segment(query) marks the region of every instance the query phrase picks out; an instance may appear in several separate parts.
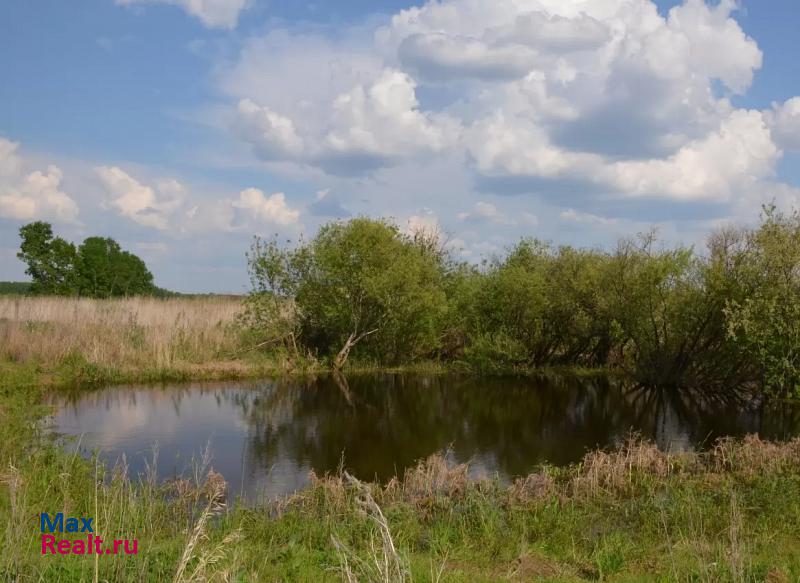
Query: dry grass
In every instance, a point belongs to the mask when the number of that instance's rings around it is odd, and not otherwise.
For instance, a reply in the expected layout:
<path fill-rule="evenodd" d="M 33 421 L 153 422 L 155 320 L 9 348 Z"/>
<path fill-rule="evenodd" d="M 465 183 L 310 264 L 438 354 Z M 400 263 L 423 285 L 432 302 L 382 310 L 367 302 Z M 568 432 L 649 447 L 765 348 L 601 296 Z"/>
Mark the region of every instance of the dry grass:
<path fill-rule="evenodd" d="M 584 458 L 577 474 L 573 479 L 571 485 L 574 494 L 585 493 L 595 494 L 599 492 L 624 491 L 633 485 L 637 475 L 643 474 L 665 479 L 673 470 L 678 457 L 661 451 L 654 443 L 643 441 L 634 435 L 619 448 L 609 452 L 600 450 L 589 452 Z"/>
<path fill-rule="evenodd" d="M 800 437 L 784 442 L 764 441 L 754 434 L 741 439 L 721 439 L 714 448 L 706 452 L 669 453 L 661 451 L 651 442 L 632 436 L 617 448 L 609 451 L 598 450 L 587 453 L 581 463 L 567 468 L 545 467 L 504 487 L 491 480 L 470 478 L 468 464 L 451 464 L 444 456 L 436 454 L 407 469 L 401 479 L 394 478 L 384 486 L 373 483 L 360 485 L 371 489 L 371 493 L 381 504 L 406 503 L 423 510 L 435 499 L 459 500 L 479 492 L 499 491 L 509 502 L 523 503 L 555 498 L 562 502 L 590 496 L 627 496 L 634 490 L 643 488 L 643 483 L 662 482 L 672 477 L 702 477 L 710 483 L 716 483 L 721 476 L 751 477 L 796 472 L 800 464 Z M 310 488 L 283 501 L 279 506 L 282 512 L 293 506 L 307 506 L 322 502 L 328 507 L 342 510 L 352 503 L 346 472 L 317 478 L 312 471 Z"/>
<path fill-rule="evenodd" d="M 412 549 L 419 540 L 434 566 L 430 580 L 437 580 L 435 565 L 439 564 L 446 580 L 453 572 L 490 574 L 500 580 L 618 580 L 611 575 L 635 572 L 664 575 L 664 580 L 751 582 L 797 580 L 786 553 L 773 556 L 771 549 L 786 533 L 772 533 L 761 515 L 786 502 L 774 500 L 774 479 L 789 485 L 800 467 L 800 438 L 781 443 L 763 441 L 755 436 L 720 441 L 710 452 L 661 453 L 653 444 L 633 436 L 615 450 L 588 453 L 580 464 L 563 468 L 547 467 L 505 486 L 497 480 L 471 479 L 467 466 L 448 463 L 446 456 L 431 456 L 386 485 L 357 482 L 345 472 L 313 479 L 310 487 L 279 504 L 278 520 L 287 513 L 330 524 L 343 581 L 408 581 L 418 569 L 408 569 Z M 489 570 L 443 556 L 440 548 L 453 549 L 453 539 L 463 537 L 489 549 L 494 564 Z M 368 535 L 345 546 L 342 535 L 366 524 L 353 520 L 353 509 L 367 517 Z M 437 547 L 430 538 L 419 538 L 418 524 L 429 526 L 425 536 L 443 536 Z M 508 563 L 509 549 L 508 544 L 520 554 Z M 511 532 L 521 526 L 525 536 L 515 539 Z"/>
<path fill-rule="evenodd" d="M 202 491 L 207 497 L 207 504 L 197 519 L 185 546 L 172 583 L 187 583 L 197 581 L 218 581 L 225 582 L 234 580 L 235 567 L 225 568 L 225 564 L 231 555 L 231 548 L 242 538 L 239 530 L 230 531 L 216 546 L 211 541 L 209 535 L 209 522 L 225 510 L 225 494 L 227 486 L 221 475 L 211 470 Z M 233 559 L 235 565 L 235 553 Z M 190 566 L 194 567 L 191 571 Z"/>
<path fill-rule="evenodd" d="M 787 442 L 782 443 L 766 441 L 755 435 L 750 435 L 742 440 L 728 438 L 719 440 L 711 453 L 715 471 L 719 472 L 730 471 L 749 477 L 772 474 L 777 474 L 796 471 L 800 464 L 800 438 L 795 438 Z"/>
<path fill-rule="evenodd" d="M 443 455 L 433 455 L 423 462 L 405 471 L 402 480 L 394 479 L 388 483 L 386 489 L 387 493 L 401 494 L 404 499 L 430 502 L 443 497 L 456 498 L 464 494 L 470 484 L 469 469 L 467 464 L 450 464 Z"/>
<path fill-rule="evenodd" d="M 336 536 L 332 534 L 332 542 L 339 556 L 342 579 L 348 583 L 366 582 L 373 583 L 405 583 L 412 580 L 406 559 L 399 553 L 386 518 L 383 512 L 372 496 L 370 488 L 344 471 L 343 478 L 357 493 L 356 502 L 359 512 L 370 518 L 381 535 L 377 544 L 374 536 L 370 537 L 370 552 L 369 559 L 365 560 L 339 540 Z"/>
<path fill-rule="evenodd" d="M 232 298 L 177 298 L 173 299 L 137 298 L 106 300 L 48 297 L 0 297 L 0 357 L 17 362 L 54 366 L 75 355 L 79 355 L 92 364 L 120 369 L 168 369 L 188 363 L 195 364 L 208 363 L 223 359 L 236 352 L 238 345 L 238 335 L 233 323 L 242 306 L 242 301 Z"/>

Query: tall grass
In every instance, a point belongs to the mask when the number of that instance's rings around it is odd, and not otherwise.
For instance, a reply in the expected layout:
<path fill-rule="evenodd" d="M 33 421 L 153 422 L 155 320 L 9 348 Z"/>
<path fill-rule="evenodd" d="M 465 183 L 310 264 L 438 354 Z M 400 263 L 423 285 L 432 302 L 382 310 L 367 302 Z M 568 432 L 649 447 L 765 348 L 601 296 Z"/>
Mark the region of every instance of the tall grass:
<path fill-rule="evenodd" d="M 242 342 L 235 321 L 243 302 L 234 298 L 183 298 L 161 299 L 143 297 L 103 300 L 56 297 L 22 297 L 0 296 L 0 358 L 21 363 L 33 363 L 46 367 L 55 367 L 78 360 L 95 366 L 121 370 L 201 368 L 242 367 L 233 362 Z"/>

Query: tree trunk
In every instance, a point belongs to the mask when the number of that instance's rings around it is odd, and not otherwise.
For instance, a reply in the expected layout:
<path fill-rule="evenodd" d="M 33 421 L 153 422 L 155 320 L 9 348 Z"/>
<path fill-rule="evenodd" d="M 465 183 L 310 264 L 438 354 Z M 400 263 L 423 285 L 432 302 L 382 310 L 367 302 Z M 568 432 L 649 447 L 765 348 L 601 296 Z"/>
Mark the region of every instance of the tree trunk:
<path fill-rule="evenodd" d="M 349 355 L 350 351 L 356 343 L 357 341 L 355 333 L 351 333 L 344 345 L 338 353 L 334 360 L 333 365 L 334 370 L 340 371 L 345 363 Z"/>
<path fill-rule="evenodd" d="M 343 346 L 335 358 L 333 364 L 334 370 L 341 370 L 345 364 L 351 350 L 360 340 L 373 333 L 379 330 L 375 329 L 357 336 L 355 332 L 351 333 Z"/>

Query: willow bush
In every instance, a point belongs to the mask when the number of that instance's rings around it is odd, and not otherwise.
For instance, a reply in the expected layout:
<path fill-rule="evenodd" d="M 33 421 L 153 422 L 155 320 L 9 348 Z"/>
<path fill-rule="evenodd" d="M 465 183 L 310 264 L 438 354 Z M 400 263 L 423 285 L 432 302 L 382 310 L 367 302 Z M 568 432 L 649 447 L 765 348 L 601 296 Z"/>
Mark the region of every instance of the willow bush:
<path fill-rule="evenodd" d="M 641 384 L 669 388 L 692 387 L 721 392 L 752 388 L 785 395 L 800 395 L 800 214 L 783 214 L 767 206 L 757 227 L 720 230 L 710 236 L 706 250 L 660 244 L 653 232 L 621 241 L 613 251 L 556 246 L 536 239 L 522 239 L 505 254 L 477 266 L 455 261 L 435 234 L 407 234 L 389 221 L 360 218 L 324 225 L 313 239 L 293 247 L 256 239 L 248 257 L 253 286 L 244 320 L 251 329 L 275 335 L 275 345 L 341 366 L 351 352 L 355 359 L 377 365 L 394 365 L 429 360 L 463 364 L 475 370 L 495 372 L 520 371 L 549 366 L 603 367 L 623 371 Z"/>

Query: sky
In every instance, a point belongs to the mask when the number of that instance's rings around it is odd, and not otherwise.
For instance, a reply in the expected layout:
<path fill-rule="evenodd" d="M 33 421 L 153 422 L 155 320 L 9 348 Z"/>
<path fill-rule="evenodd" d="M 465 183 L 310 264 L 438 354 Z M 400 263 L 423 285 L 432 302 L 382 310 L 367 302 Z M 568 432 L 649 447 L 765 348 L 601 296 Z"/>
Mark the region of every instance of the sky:
<path fill-rule="evenodd" d="M 290 242 L 311 237 L 322 223 L 362 215 L 392 219 L 403 231 L 439 230 L 455 256 L 473 262 L 499 255 L 523 235 L 571 245 L 611 248 L 619 238 L 655 229 L 666 243 L 702 246 L 707 234 L 727 224 L 755 224 L 763 204 L 774 203 L 786 210 L 800 207 L 800 6 L 796 0 L 681 0 L 471 0 L 306 2 L 298 0 L 6 0 L 0 4 L 0 280 L 25 280 L 24 266 L 16 257 L 20 225 L 46 219 L 62 237 L 77 242 L 90 235 L 110 236 L 147 261 L 159 286 L 183 292 L 246 292 L 248 284 L 245 255 L 254 234 Z"/>

